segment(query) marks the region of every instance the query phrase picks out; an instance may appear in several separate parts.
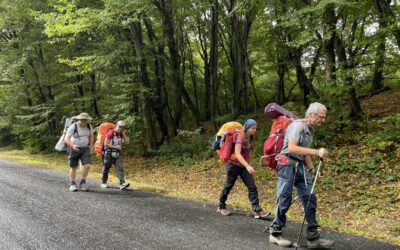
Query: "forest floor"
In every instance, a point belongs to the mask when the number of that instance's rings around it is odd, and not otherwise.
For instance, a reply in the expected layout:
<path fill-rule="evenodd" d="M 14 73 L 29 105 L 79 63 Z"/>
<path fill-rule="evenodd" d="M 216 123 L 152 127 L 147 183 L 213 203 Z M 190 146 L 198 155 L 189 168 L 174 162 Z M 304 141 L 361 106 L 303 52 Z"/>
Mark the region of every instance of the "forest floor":
<path fill-rule="evenodd" d="M 346 129 L 340 132 L 344 135 L 342 144 L 338 143 L 331 150 L 330 160 L 323 164 L 324 175 L 317 184 L 318 208 L 318 216 L 319 222 L 322 226 L 346 233 L 359 235 L 400 245 L 400 138 L 393 136 L 400 123 L 400 89 L 383 92 L 362 101 L 362 107 L 368 118 L 367 122 L 361 125 L 346 125 Z M 147 159 L 132 157 L 126 157 L 124 161 L 127 179 L 134 187 L 164 193 L 168 195 L 214 204 L 217 210 L 218 197 L 225 180 L 225 171 L 223 165 L 214 154 L 210 159 L 196 161 L 163 161 L 157 158 Z M 255 177 L 262 207 L 267 211 L 275 212 L 276 173 L 261 166 L 256 156 L 251 162 L 256 170 Z M 12 159 L 35 165 L 67 171 L 65 155 L 58 154 L 34 155 L 20 151 L 6 150 L 1 152 L 0 157 Z M 228 207 L 233 210 L 240 210 L 251 215 L 251 210 L 247 195 L 247 190 L 239 179 L 227 200 Z M 293 221 L 301 222 L 303 217 L 302 209 L 299 202 L 295 202 L 289 211 L 288 218 Z M 100 161 L 96 161 L 91 171 L 91 178 L 100 179 L 101 167 Z M 112 181 L 116 182 L 116 178 L 112 172 Z M 382 133 L 386 128 L 391 128 L 386 133 Z M 337 137 L 334 133 L 331 138 Z"/>

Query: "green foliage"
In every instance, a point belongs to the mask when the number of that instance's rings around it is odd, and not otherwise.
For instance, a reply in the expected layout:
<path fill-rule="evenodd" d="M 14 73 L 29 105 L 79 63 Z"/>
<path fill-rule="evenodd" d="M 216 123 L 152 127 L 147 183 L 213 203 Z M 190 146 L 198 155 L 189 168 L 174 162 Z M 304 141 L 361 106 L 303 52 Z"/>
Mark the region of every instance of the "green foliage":
<path fill-rule="evenodd" d="M 186 166 L 194 163 L 199 160 L 205 160 L 210 156 L 211 152 L 210 146 L 212 141 L 207 137 L 203 135 L 193 135 L 189 138 L 176 137 L 169 142 L 162 145 L 158 152 L 160 159 L 169 161 L 170 162 L 172 161 L 173 165 L 182 166 Z"/>
<path fill-rule="evenodd" d="M 342 149 L 337 152 L 336 160 L 333 168 L 339 172 L 348 171 L 367 174 L 389 181 L 395 181 L 400 179 L 399 164 L 398 166 L 399 157 L 395 150 L 400 148 L 400 132 L 399 128 L 400 122 L 399 112 L 398 114 L 380 119 L 371 121 L 363 124 L 365 131 L 371 131 L 367 134 L 360 133 L 359 142 L 362 146 L 352 151 Z"/>

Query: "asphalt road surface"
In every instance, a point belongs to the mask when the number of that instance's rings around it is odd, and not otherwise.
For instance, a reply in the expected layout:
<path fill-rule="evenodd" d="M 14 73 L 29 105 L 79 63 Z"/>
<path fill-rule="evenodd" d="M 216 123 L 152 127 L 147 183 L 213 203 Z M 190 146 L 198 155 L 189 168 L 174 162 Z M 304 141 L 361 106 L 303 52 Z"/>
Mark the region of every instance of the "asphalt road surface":
<path fill-rule="evenodd" d="M 99 180 L 88 180 L 89 192 L 72 192 L 68 191 L 67 169 L 63 172 L 38 168 L 10 161 L 0 159 L 0 249 L 149 249 L 285 249 L 268 243 L 267 235 L 262 230 L 270 222 L 254 219 L 247 214 L 239 212 L 227 217 L 216 214 L 216 206 L 179 199 L 135 189 L 122 191 L 116 188 L 101 189 Z M 324 230 L 323 235 L 336 241 L 334 249 L 400 249 L 398 246 Z M 300 225 L 289 224 L 285 231 L 288 238 L 295 241 Z M 305 245 L 304 239 L 299 243 Z"/>

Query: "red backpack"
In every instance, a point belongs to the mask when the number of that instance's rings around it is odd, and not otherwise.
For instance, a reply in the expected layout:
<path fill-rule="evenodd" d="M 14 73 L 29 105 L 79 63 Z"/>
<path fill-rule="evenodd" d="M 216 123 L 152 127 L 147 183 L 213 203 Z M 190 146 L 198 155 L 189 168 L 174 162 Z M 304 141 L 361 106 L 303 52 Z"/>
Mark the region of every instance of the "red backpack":
<path fill-rule="evenodd" d="M 264 143 L 263 153 L 263 157 L 265 165 L 272 169 L 275 169 L 277 164 L 277 156 L 279 156 L 283 146 L 286 128 L 291 124 L 294 119 L 298 119 L 298 117 L 286 110 L 282 107 L 275 103 L 270 103 L 265 109 L 265 114 L 273 119 L 273 121 L 269 135 L 269 136 Z"/>
<path fill-rule="evenodd" d="M 234 153 L 235 144 L 234 141 L 236 141 L 237 136 L 239 135 L 240 131 L 236 130 L 230 130 L 225 132 L 223 137 L 222 139 L 223 143 L 218 151 L 218 155 L 220 156 L 220 160 L 225 163 L 229 161 L 230 160 L 237 160 L 236 156 Z"/>

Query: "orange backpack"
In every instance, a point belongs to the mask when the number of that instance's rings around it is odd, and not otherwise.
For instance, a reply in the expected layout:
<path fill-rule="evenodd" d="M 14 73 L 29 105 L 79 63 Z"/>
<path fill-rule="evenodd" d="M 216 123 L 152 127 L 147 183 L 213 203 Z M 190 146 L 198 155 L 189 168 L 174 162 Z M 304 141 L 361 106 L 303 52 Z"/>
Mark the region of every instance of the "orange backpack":
<path fill-rule="evenodd" d="M 108 122 L 101 124 L 98 129 L 98 135 L 96 140 L 95 147 L 96 154 L 100 159 L 103 155 L 104 151 L 104 145 L 105 137 L 107 133 L 110 129 L 114 129 L 116 126 L 115 124 Z"/>

